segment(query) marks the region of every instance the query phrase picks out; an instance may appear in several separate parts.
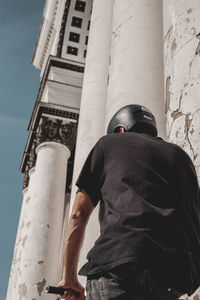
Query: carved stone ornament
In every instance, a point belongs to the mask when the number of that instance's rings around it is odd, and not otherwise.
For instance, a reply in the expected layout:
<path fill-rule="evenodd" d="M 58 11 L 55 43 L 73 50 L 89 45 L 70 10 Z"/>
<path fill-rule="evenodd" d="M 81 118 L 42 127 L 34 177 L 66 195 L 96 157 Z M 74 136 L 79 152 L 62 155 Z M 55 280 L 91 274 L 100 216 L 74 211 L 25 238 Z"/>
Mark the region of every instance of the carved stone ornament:
<path fill-rule="evenodd" d="M 36 150 L 35 152 L 36 148 L 36 140 L 34 140 L 32 146 L 29 157 L 29 170 L 35 166 L 36 160 Z"/>
<path fill-rule="evenodd" d="M 40 144 L 44 142 L 55 142 L 60 143 L 64 145 L 69 148 L 71 152 L 73 148 L 75 143 L 76 137 L 77 123 L 77 119 L 75 122 L 71 122 L 67 120 L 52 118 L 54 117 L 41 116 L 40 122 L 39 122 L 35 138 L 33 139 L 31 149 L 29 153 L 27 153 L 27 160 L 26 167 L 24 173 L 23 189 L 24 189 L 28 186 L 29 182 L 29 173 L 30 169 L 34 167 L 36 162 L 37 155 L 36 154 L 36 147 Z"/>
<path fill-rule="evenodd" d="M 28 159 L 25 170 L 24 175 L 23 185 L 23 189 L 27 188 L 29 183 L 29 171 L 35 166 L 36 160 L 36 140 L 34 140 L 32 145 L 30 153 L 28 157 Z"/>
<path fill-rule="evenodd" d="M 47 117 L 42 116 L 36 136 L 36 144 L 38 145 L 44 142 L 50 141 L 57 142 L 63 144 L 69 148 L 71 151 L 73 147 L 75 142 L 76 135 L 76 131 L 77 123 L 71 122 L 67 122 L 59 119 L 55 119 Z"/>
<path fill-rule="evenodd" d="M 26 165 L 25 171 L 24 174 L 23 185 L 23 189 L 27 188 L 27 187 L 29 183 L 29 172 L 30 168 L 29 165 L 29 161 Z"/>

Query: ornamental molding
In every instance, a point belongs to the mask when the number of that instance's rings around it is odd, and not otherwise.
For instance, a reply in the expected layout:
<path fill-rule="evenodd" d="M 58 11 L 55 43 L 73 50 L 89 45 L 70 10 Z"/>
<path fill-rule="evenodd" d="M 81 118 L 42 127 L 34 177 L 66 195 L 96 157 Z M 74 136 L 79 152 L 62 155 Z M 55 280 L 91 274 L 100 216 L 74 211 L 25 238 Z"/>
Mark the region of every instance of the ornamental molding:
<path fill-rule="evenodd" d="M 71 152 L 73 148 L 73 147 L 75 143 L 76 133 L 77 123 L 71 122 L 67 122 L 61 119 L 50 118 L 45 116 L 42 116 L 36 135 L 36 144 L 37 146 L 44 142 L 56 142 L 65 145 Z"/>
<path fill-rule="evenodd" d="M 48 55 L 52 49 L 51 50 L 52 41 L 55 37 L 55 34 L 57 30 L 56 22 L 56 18 L 58 18 L 58 14 L 59 6 L 63 6 L 63 0 L 47 0 L 44 9 L 42 20 L 40 27 L 37 41 L 33 56 L 32 62 L 35 67 L 41 69 L 43 68 L 44 63 L 47 59 Z"/>
<path fill-rule="evenodd" d="M 79 115 L 77 110 L 70 108 L 53 104 L 46 103 L 42 102 L 39 102 L 35 110 L 34 117 L 32 119 L 28 129 L 32 131 L 36 132 L 36 130 L 42 115 L 45 114 L 52 116 L 58 117 L 66 119 L 73 120 L 77 123 Z"/>
<path fill-rule="evenodd" d="M 37 157 L 36 150 L 37 146 L 44 142 L 56 142 L 65 145 L 69 149 L 71 153 L 73 152 L 75 147 L 77 130 L 78 118 L 78 113 L 73 110 L 69 108 L 52 105 L 44 103 L 40 103 L 37 110 L 34 121 L 32 124 L 22 160 L 20 170 L 24 175 L 23 189 L 27 188 L 29 183 L 29 171 L 35 166 Z"/>

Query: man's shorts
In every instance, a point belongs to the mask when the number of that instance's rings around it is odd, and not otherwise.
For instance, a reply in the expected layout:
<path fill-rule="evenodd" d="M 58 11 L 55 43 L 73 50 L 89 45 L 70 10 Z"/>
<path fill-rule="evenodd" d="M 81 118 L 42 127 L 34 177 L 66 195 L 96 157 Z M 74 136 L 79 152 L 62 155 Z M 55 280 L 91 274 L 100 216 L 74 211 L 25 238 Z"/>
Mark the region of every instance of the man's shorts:
<path fill-rule="evenodd" d="M 123 264 L 123 265 L 113 268 L 115 269 L 91 276 L 88 276 L 86 284 L 86 300 L 171 300 L 180 299 L 183 293 L 178 291 L 171 287 L 164 279 L 156 278 L 150 274 L 149 270 L 131 268 L 129 264 Z"/>

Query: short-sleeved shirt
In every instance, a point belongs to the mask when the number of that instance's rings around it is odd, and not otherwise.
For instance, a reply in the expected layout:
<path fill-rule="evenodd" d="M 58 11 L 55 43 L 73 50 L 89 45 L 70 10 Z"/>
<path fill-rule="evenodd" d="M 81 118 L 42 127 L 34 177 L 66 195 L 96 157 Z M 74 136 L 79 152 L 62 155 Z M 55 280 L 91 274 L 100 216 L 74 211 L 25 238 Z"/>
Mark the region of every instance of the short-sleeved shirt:
<path fill-rule="evenodd" d="M 103 137 L 98 141 L 89 154 L 76 183 L 79 188 L 86 191 L 95 206 L 100 202 L 99 211 L 100 235 L 87 256 L 88 262 L 79 270 L 79 275 L 87 276 L 103 272 L 127 262 L 143 266 L 156 273 L 164 274 L 186 283 L 192 290 L 199 285 L 200 265 L 200 217 L 199 188 L 194 166 L 188 155 L 176 145 L 165 141 L 158 137 L 153 137 L 143 134 L 129 132 L 111 134 Z"/>

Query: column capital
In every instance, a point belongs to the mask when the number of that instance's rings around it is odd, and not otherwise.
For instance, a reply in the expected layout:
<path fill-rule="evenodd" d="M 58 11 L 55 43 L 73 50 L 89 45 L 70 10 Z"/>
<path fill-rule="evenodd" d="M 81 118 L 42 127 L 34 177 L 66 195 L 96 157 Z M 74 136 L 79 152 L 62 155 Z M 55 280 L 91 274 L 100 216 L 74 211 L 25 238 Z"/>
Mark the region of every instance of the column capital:
<path fill-rule="evenodd" d="M 34 167 L 36 162 L 37 156 L 36 148 L 41 144 L 46 143 L 53 143 L 64 147 L 69 150 L 68 157 L 74 148 L 76 140 L 77 127 L 78 119 L 78 114 L 75 110 L 68 108 L 44 103 L 40 103 L 34 115 L 34 117 L 30 126 L 30 132 L 27 144 L 24 153 L 21 166 L 21 170 L 24 174 L 23 189 L 27 188 L 29 183 L 29 171 Z"/>
<path fill-rule="evenodd" d="M 70 151 L 73 149 L 76 137 L 76 133 L 77 123 L 60 119 L 53 118 L 45 116 L 42 116 L 39 124 L 37 133 L 36 134 L 36 144 L 37 146 L 42 143 L 47 142 L 54 142 L 62 144 L 66 146 Z"/>

